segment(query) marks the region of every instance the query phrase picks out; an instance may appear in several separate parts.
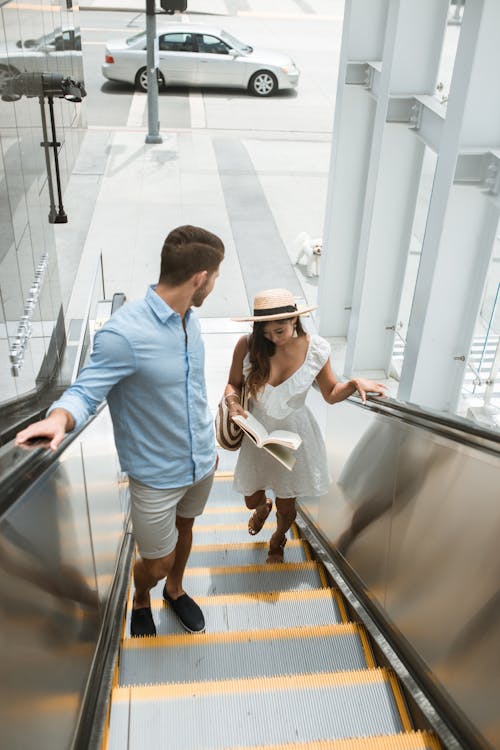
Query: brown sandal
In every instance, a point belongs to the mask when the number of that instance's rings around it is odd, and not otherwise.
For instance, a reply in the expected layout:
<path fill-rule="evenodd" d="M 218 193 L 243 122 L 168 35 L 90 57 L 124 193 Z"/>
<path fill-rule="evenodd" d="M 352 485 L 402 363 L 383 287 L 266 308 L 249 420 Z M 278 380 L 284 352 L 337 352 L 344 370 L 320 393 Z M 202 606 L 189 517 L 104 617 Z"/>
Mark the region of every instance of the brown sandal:
<path fill-rule="evenodd" d="M 262 518 L 258 512 L 262 509 L 262 505 L 257 507 L 253 512 L 248 522 L 248 533 L 253 536 L 259 533 L 264 525 L 272 509 L 273 504 L 271 499 L 266 498 L 264 503 L 265 507 L 265 514 Z"/>
<path fill-rule="evenodd" d="M 270 545 L 268 555 L 265 562 L 270 564 L 277 563 L 284 563 L 284 550 L 287 540 L 286 538 L 282 538 L 281 542 L 278 543 L 273 539 L 274 535 L 270 539 Z"/>

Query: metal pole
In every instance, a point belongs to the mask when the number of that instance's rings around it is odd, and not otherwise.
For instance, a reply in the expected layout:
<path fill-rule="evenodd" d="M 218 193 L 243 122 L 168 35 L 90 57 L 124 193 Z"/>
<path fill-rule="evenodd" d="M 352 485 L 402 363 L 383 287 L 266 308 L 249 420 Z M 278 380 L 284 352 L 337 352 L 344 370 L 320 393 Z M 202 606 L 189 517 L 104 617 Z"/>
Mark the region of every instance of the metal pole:
<path fill-rule="evenodd" d="M 48 135 L 44 105 L 44 95 L 39 96 L 39 100 L 42 125 L 43 141 L 40 145 L 44 148 L 44 152 L 47 174 L 47 183 L 48 187 L 50 208 L 49 217 L 49 223 L 57 223 L 57 213 L 54 198 L 53 184 L 50 160 Z"/>
<path fill-rule="evenodd" d="M 49 95 L 48 99 L 52 137 L 52 143 L 55 169 L 58 200 L 58 210 L 56 219 L 54 223 L 67 223 L 68 219 L 63 206 L 59 164 L 58 155 L 58 149 L 61 145 L 61 143 L 57 141 L 56 135 L 53 102 L 53 97 Z"/>
<path fill-rule="evenodd" d="M 158 44 L 156 34 L 155 0 L 146 0 L 146 28 L 147 50 L 147 89 L 148 129 L 148 133 L 145 139 L 145 143 L 163 143 L 159 131 L 158 98 Z"/>

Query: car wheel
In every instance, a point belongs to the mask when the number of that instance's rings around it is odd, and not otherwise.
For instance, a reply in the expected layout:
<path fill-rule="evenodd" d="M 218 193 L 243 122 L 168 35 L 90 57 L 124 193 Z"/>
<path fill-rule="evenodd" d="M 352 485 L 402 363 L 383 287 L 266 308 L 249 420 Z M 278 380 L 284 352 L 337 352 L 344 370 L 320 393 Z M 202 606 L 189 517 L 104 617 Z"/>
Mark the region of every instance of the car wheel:
<path fill-rule="evenodd" d="M 144 92 L 147 92 L 147 69 L 148 68 L 144 67 L 137 72 L 135 82 L 138 89 Z M 158 79 L 158 84 L 160 90 L 165 86 L 165 82 L 162 74 L 159 70 L 157 75 Z"/>
<path fill-rule="evenodd" d="M 253 95 L 262 97 L 265 96 L 269 96 L 277 90 L 278 86 L 277 80 L 273 73 L 263 70 L 254 74 L 250 80 L 249 85 L 249 90 Z"/>
<path fill-rule="evenodd" d="M 0 92 L 3 91 L 8 83 L 14 76 L 19 75 L 19 71 L 15 68 L 11 66 L 0 65 Z"/>

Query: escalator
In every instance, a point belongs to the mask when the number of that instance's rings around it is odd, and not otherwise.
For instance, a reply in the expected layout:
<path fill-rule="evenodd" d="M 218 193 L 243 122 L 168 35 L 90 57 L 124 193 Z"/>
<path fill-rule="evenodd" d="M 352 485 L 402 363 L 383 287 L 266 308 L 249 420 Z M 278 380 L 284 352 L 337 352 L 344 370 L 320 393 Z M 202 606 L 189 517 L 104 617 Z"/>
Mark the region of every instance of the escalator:
<path fill-rule="evenodd" d="M 185 635 L 161 596 L 163 581 L 152 592 L 152 607 L 158 634 L 156 638 L 128 638 L 131 599 L 128 603 L 127 619 L 112 697 L 108 750 L 131 750 L 160 745 L 167 737 L 171 750 L 186 748 L 379 748 L 439 750 L 440 745 L 432 733 L 415 731 L 401 690 L 392 670 L 378 667 L 364 626 L 349 620 L 343 597 L 329 583 L 323 565 L 313 560 L 308 543 L 299 538 L 294 526 L 288 536 L 285 564 L 265 564 L 266 551 L 273 528 L 269 518 L 256 543 L 247 533 L 248 512 L 231 490 L 231 478 L 222 476 L 215 482 L 205 513 L 195 526 L 193 548 L 184 584 L 206 613 L 207 633 L 200 636 Z"/>
<path fill-rule="evenodd" d="M 1 644 L 0 673 L 2 724 L 0 748 L 60 748 L 118 750 L 163 746 L 171 748 L 299 748 L 476 749 L 500 747 L 498 721 L 498 627 L 500 620 L 497 573 L 500 556 L 496 539 L 500 518 L 500 437 L 469 425 L 391 402 L 362 405 L 352 400 L 329 410 L 325 430 L 334 479 L 330 496 L 301 499 L 297 522 L 290 532 L 283 565 L 264 564 L 272 515 L 257 540 L 247 534 L 248 513 L 231 489 L 231 457 L 225 456 L 206 510 L 196 524 L 185 585 L 206 612 L 207 633 L 186 636 L 161 597 L 162 583 L 151 593 L 157 638 L 129 639 L 130 577 L 133 544 L 128 523 L 128 492 L 114 452 L 111 424 L 106 407 L 77 434 L 71 435 L 55 456 L 41 449 L 22 456 L 11 445 L 0 449 L 3 472 L 0 535 Z"/>

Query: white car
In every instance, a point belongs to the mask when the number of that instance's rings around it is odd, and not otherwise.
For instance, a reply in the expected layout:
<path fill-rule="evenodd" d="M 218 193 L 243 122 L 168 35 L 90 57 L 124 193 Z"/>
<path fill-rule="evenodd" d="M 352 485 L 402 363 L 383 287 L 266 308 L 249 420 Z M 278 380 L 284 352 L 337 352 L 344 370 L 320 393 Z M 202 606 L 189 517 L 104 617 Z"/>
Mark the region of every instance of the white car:
<path fill-rule="evenodd" d="M 0 46 L 0 90 L 4 89 L 9 80 L 20 73 L 42 73 L 59 72 L 65 75 L 71 75 L 83 80 L 83 71 L 81 39 L 79 31 L 72 28 L 59 28 L 37 39 L 19 40 L 16 44 L 10 43 Z"/>
<path fill-rule="evenodd" d="M 158 28 L 158 75 L 160 87 L 171 85 L 181 85 L 205 87 L 235 87 L 247 89 L 254 95 L 264 97 L 283 89 L 292 89 L 298 85 L 299 71 L 290 57 L 284 53 L 263 49 L 256 49 L 218 28 L 196 24 L 172 23 Z M 102 73 L 108 80 L 132 83 L 142 91 L 147 91 L 146 46 L 146 32 L 144 31 L 125 40 L 116 40 L 107 42 Z"/>

